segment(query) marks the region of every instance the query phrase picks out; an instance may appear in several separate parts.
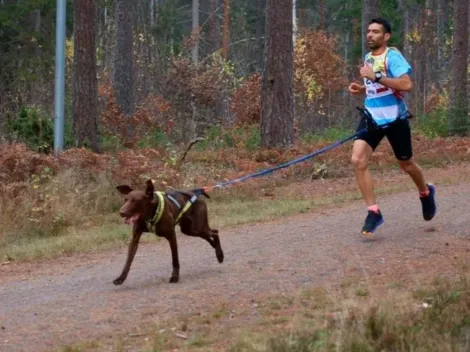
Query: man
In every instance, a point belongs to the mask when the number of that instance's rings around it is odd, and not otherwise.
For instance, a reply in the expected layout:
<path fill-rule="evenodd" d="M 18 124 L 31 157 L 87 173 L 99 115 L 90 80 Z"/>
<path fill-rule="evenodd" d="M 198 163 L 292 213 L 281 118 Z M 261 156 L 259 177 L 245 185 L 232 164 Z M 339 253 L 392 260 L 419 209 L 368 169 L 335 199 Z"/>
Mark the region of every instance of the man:
<path fill-rule="evenodd" d="M 349 85 L 349 92 L 353 95 L 366 94 L 365 107 L 375 123 L 380 128 L 368 130 L 354 140 L 352 154 L 352 163 L 355 169 L 358 186 L 363 196 L 368 209 L 368 214 L 361 232 L 365 236 L 371 236 L 384 221 L 382 214 L 377 204 L 373 186 L 373 181 L 368 166 L 370 157 L 385 135 L 402 170 L 410 175 L 417 187 L 422 205 L 423 218 L 429 222 L 436 214 L 435 187 L 425 182 L 422 170 L 413 159 L 411 133 L 407 106 L 401 93 L 411 91 L 413 84 L 410 77 L 411 69 L 409 64 L 399 51 L 388 46 L 388 42 L 391 36 L 391 26 L 388 21 L 379 18 L 370 20 L 367 32 L 368 45 L 371 50 L 365 57 L 365 63 L 360 69 L 360 74 L 364 81 L 363 85 L 354 82 Z M 358 131 L 366 128 L 366 122 L 363 118 L 358 127 Z"/>

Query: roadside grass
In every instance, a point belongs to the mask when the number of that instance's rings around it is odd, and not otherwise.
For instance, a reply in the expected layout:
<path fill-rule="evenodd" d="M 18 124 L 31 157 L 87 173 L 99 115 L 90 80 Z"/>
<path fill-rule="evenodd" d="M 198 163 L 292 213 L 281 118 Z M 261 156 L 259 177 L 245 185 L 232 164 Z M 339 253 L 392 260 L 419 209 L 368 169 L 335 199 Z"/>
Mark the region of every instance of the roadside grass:
<path fill-rule="evenodd" d="M 398 287 L 388 288 L 388 294 L 356 295 L 357 291 L 361 290 L 374 292 L 353 283 L 336 287 L 314 287 L 303 289 L 292 295 L 274 295 L 257 298 L 255 304 L 242 308 L 229 302 L 222 303 L 211 311 L 184 315 L 143 328 L 135 333 L 127 332 L 123 335 L 61 347 L 60 351 L 104 351 L 113 346 L 113 351 L 186 351 L 190 352 L 209 351 L 250 352 L 290 352 L 339 351 L 343 352 L 384 351 L 468 351 L 470 347 L 470 278 L 466 272 L 457 279 L 445 279 L 439 278 L 418 287 Z"/>
<path fill-rule="evenodd" d="M 0 262 L 53 258 L 65 254 L 91 252 L 119 246 L 127 246 L 132 229 L 124 224 L 118 213 L 122 200 L 105 176 L 88 179 L 81 174 L 67 173 L 49 179 L 37 188 L 25 191 L 22 204 L 4 199 L 0 204 L 0 217 L 4 220 L 0 240 Z M 308 187 L 308 183 L 303 182 L 300 191 L 283 193 L 296 185 L 284 180 L 270 180 L 245 187 L 237 186 L 211 193 L 211 199 L 207 200 L 209 211 L 209 220 L 212 227 L 223 229 L 250 223 L 270 221 L 333 206 L 362 198 L 354 186 L 339 192 L 334 180 L 330 183 L 331 189 L 323 189 L 319 195 L 301 191 L 303 186 Z M 414 185 L 405 177 L 401 181 L 386 183 L 376 189 L 378 195 L 392 194 L 414 189 Z M 470 180 L 470 175 L 448 173 L 437 180 L 433 180 L 441 185 L 457 183 Z M 142 238 L 142 242 L 159 241 L 155 236 L 148 234 Z M 36 199 L 45 199 L 36 205 Z"/>

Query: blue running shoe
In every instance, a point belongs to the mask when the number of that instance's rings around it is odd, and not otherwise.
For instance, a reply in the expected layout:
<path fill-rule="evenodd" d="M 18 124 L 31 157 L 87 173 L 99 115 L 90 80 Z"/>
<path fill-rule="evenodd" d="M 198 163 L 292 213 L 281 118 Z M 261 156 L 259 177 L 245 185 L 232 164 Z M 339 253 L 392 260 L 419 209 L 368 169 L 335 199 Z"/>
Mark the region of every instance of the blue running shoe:
<path fill-rule="evenodd" d="M 424 220 L 429 221 L 435 216 L 437 208 L 435 200 L 435 186 L 431 184 L 427 184 L 427 186 L 429 190 L 429 194 L 426 196 L 421 196 L 420 198 L 422 205 L 422 212 Z"/>
<path fill-rule="evenodd" d="M 370 236 L 374 235 L 375 232 L 378 227 L 383 224 L 384 220 L 382 215 L 380 211 L 378 213 L 369 210 L 364 225 L 362 229 L 362 235 L 366 236 Z"/>

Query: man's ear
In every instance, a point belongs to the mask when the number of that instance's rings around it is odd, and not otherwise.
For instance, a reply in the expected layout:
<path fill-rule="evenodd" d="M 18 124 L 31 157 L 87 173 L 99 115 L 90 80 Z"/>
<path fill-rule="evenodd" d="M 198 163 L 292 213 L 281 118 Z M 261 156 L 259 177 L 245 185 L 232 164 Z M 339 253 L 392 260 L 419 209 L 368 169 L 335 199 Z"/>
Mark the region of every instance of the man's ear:
<path fill-rule="evenodd" d="M 115 188 L 122 194 L 125 195 L 129 194 L 132 190 L 132 188 L 130 186 L 126 185 L 120 185 Z"/>
<path fill-rule="evenodd" d="M 150 199 L 153 199 L 154 193 L 154 186 L 152 180 L 148 179 L 146 182 L 146 192 L 145 190 L 146 195 L 150 197 Z"/>
<path fill-rule="evenodd" d="M 389 41 L 391 37 L 391 34 L 389 33 L 385 33 L 385 36 L 384 37 L 386 41 Z"/>

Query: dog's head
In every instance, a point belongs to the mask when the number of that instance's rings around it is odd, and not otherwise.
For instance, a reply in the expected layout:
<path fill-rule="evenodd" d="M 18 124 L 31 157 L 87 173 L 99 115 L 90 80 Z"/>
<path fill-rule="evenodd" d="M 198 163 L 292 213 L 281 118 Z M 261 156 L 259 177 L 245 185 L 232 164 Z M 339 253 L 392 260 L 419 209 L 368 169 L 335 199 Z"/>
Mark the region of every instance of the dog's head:
<path fill-rule="evenodd" d="M 144 221 L 151 216 L 151 211 L 153 207 L 154 199 L 154 187 L 151 180 L 146 180 L 146 190 L 135 190 L 127 185 L 120 185 L 116 187 L 119 192 L 125 196 L 125 202 L 121 207 L 119 212 L 121 217 L 125 218 L 125 224 L 134 225 L 138 221 Z"/>

